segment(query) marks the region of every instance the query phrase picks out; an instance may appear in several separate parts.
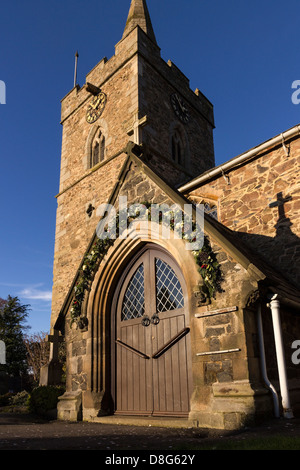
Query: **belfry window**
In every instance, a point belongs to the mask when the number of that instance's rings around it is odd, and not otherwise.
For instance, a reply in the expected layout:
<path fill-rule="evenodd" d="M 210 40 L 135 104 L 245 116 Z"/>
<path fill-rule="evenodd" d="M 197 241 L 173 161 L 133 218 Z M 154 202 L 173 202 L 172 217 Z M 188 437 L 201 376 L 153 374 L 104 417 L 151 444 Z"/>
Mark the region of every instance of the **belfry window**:
<path fill-rule="evenodd" d="M 105 157 L 105 137 L 102 133 L 101 130 L 98 130 L 93 141 L 92 146 L 90 160 L 90 169 L 99 163 L 103 162 Z"/>
<path fill-rule="evenodd" d="M 184 166 L 184 148 L 180 133 L 176 129 L 171 139 L 172 155 L 172 157 L 173 161 L 178 164 Z"/>
<path fill-rule="evenodd" d="M 170 124 L 169 137 L 169 151 L 170 159 L 177 165 L 181 167 L 185 168 L 185 170 L 190 171 L 191 157 L 189 145 L 189 140 L 188 135 L 186 130 L 182 124 L 177 122 L 173 122 Z"/>

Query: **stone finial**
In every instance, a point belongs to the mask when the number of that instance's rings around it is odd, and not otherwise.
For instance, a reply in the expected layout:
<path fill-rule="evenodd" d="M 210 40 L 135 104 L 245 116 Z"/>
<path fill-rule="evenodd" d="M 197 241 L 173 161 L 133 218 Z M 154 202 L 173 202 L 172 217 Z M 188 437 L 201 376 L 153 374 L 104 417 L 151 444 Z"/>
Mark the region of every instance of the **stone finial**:
<path fill-rule="evenodd" d="M 157 44 L 154 32 L 152 25 L 150 16 L 146 2 L 146 0 L 131 0 L 131 4 L 123 36 L 124 39 L 132 30 L 138 26 L 146 33 L 155 44 Z"/>

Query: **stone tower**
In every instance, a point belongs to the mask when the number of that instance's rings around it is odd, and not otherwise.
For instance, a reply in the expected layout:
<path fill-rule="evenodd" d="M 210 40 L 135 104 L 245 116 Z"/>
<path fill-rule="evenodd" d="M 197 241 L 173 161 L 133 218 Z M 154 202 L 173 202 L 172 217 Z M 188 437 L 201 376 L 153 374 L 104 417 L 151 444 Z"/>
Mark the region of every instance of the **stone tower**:
<path fill-rule="evenodd" d="M 108 60 L 104 58 L 86 75 L 86 84 L 80 88 L 77 84 L 63 99 L 61 105 L 61 123 L 63 127 L 59 194 L 57 196 L 57 215 L 54 266 L 54 281 L 51 326 L 53 327 L 81 260 L 97 224 L 97 206 L 107 202 L 125 159 L 124 149 L 130 140 L 143 146 L 148 163 L 160 174 L 165 175 L 168 183 L 175 187 L 190 180 L 194 177 L 214 166 L 213 135 L 214 122 L 212 105 L 198 89 L 194 92 L 189 88 L 189 80 L 171 61 L 165 62 L 161 57 L 145 0 L 132 0 L 127 21 L 122 38 L 115 47 L 115 55 Z"/>

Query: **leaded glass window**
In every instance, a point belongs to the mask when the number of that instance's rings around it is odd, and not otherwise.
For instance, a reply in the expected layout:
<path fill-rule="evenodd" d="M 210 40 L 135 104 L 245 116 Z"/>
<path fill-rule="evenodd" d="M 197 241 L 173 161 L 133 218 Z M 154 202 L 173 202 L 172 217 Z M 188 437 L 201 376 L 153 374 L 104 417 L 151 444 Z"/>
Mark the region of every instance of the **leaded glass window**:
<path fill-rule="evenodd" d="M 143 316 L 145 311 L 144 286 L 144 266 L 142 263 L 135 272 L 130 281 L 127 287 L 124 297 L 122 307 L 121 317 L 122 321 L 127 320 L 138 318 Z"/>
<path fill-rule="evenodd" d="M 101 131 L 102 130 L 99 130 L 94 139 L 92 146 L 92 148 L 90 160 L 90 168 L 94 167 L 94 166 L 103 161 L 104 161 L 105 153 L 105 138 Z"/>
<path fill-rule="evenodd" d="M 215 219 L 218 220 L 218 213 L 217 206 L 215 204 L 207 202 L 203 202 L 202 204 L 204 204 L 204 210 L 206 214 L 208 214 Z"/>
<path fill-rule="evenodd" d="M 178 279 L 173 269 L 164 261 L 156 257 L 155 263 L 156 273 L 156 310 L 158 313 L 181 308 L 184 306 L 184 300 L 182 288 Z"/>

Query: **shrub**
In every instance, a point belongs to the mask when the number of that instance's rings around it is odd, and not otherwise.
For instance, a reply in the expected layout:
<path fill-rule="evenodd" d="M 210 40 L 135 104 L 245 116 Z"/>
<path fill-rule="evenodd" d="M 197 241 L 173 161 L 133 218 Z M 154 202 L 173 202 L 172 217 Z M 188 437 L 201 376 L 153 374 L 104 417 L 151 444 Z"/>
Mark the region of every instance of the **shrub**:
<path fill-rule="evenodd" d="M 32 390 L 29 396 L 28 403 L 28 408 L 30 412 L 38 414 L 43 415 L 47 414 L 47 412 L 56 408 L 58 401 L 58 397 L 62 395 L 65 391 L 64 387 L 58 386 L 39 386 Z"/>
<path fill-rule="evenodd" d="M 11 396 L 11 397 L 9 400 L 9 404 L 12 406 L 20 406 L 20 407 L 28 405 L 27 404 L 28 399 L 29 395 L 28 392 L 24 390 Z"/>

